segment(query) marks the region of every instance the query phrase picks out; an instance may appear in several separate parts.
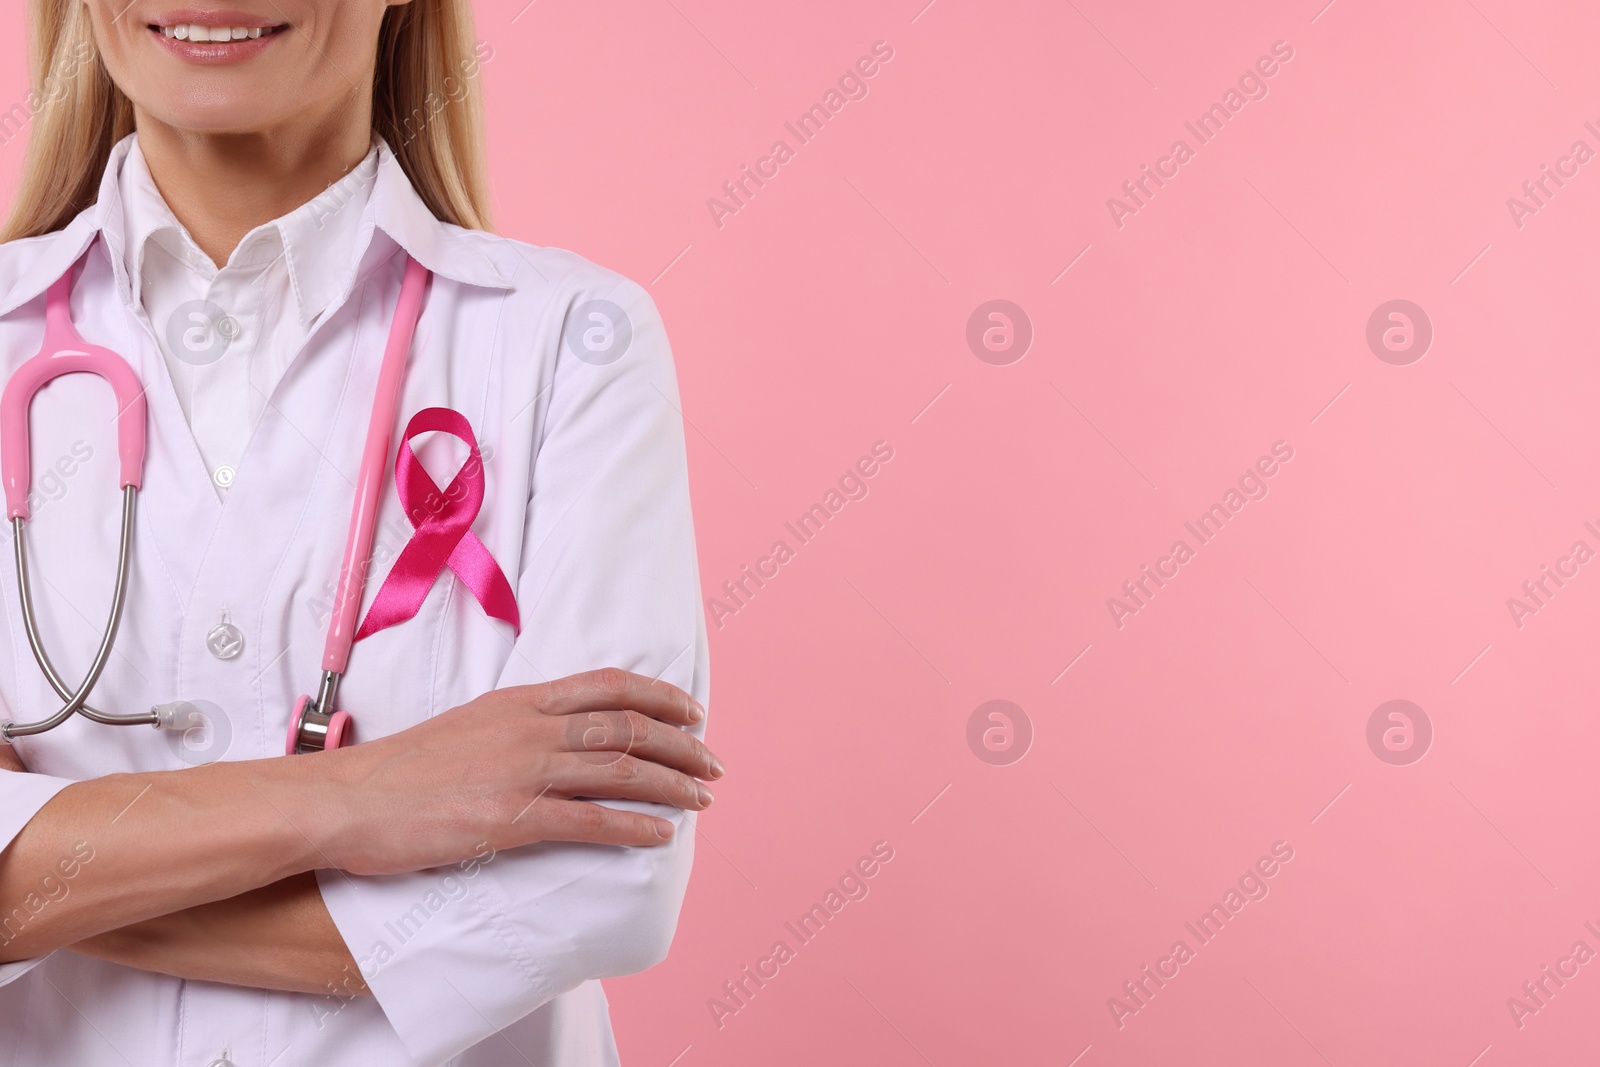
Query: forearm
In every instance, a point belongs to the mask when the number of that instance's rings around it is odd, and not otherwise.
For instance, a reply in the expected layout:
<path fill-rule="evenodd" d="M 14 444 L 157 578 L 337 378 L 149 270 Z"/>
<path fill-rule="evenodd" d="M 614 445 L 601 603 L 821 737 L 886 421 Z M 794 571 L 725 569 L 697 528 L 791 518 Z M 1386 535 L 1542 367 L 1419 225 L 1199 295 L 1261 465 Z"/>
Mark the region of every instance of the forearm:
<path fill-rule="evenodd" d="M 0 962 L 24 959 L 173 912 L 232 897 L 324 865 L 302 829 L 312 825 L 318 755 L 294 758 L 213 764 L 188 770 L 114 775 L 69 785 L 46 803 L 0 855 Z"/>
<path fill-rule="evenodd" d="M 325 907 L 314 874 L 304 873 L 228 899 L 211 902 L 107 932 L 72 946 L 70 950 L 130 967 L 188 979 L 291 992 L 336 995 L 342 998 L 368 993 L 357 966 Z"/>
<path fill-rule="evenodd" d="M 61 779 L 5 782 L 26 777 L 15 761 L 0 760 L 0 793 L 26 799 L 30 818 L 0 855 L 0 961 L 22 960 L 64 947 L 155 971 L 259 987 L 354 995 L 362 982 L 339 933 L 358 929 L 374 908 L 362 891 L 352 909 L 327 908 L 304 873 L 323 870 L 349 872 L 338 884 L 347 897 L 364 878 L 487 863 L 483 855 L 540 843 L 575 842 L 649 850 L 674 840 L 674 821 L 588 799 L 643 801 L 699 812 L 712 802 L 701 781 L 722 777 L 722 768 L 701 742 L 681 728 L 703 722 L 704 709 L 677 687 L 613 668 L 534 685 L 499 688 L 402 731 L 335 751 L 251 761 L 217 763 L 182 771 L 123 774 L 61 786 Z M 480 923 L 476 949 L 492 963 L 507 946 Z M 460 964 L 453 946 L 431 954 L 424 971 L 433 980 L 441 956 Z M 577 880 L 595 862 L 593 850 L 574 850 L 582 868 L 565 881 Z M 618 939 L 603 923 L 593 923 L 602 945 Z"/>

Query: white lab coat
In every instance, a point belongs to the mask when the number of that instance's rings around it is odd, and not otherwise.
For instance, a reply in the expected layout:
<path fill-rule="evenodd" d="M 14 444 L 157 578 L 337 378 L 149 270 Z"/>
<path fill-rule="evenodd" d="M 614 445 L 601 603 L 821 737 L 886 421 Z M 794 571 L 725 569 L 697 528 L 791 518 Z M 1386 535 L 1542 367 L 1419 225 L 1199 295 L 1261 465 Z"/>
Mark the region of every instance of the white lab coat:
<path fill-rule="evenodd" d="M 378 363 L 398 293 L 404 249 L 435 274 L 412 349 L 395 436 L 414 411 L 441 404 L 463 412 L 488 450 L 486 497 L 473 529 L 508 575 L 520 601 L 522 636 L 490 617 L 447 571 L 414 619 L 356 644 L 340 703 L 357 717 L 357 740 L 398 731 L 492 689 L 613 665 L 668 680 L 708 703 L 708 665 L 674 365 L 658 312 L 644 289 L 575 255 L 441 224 L 429 213 L 386 148 L 360 234 L 367 251 L 353 289 L 323 314 L 271 397 L 224 503 L 213 490 L 144 314 L 133 305 L 121 253 L 115 172 L 128 142 L 114 151 L 96 204 L 58 233 L 0 246 L 0 360 L 7 375 L 41 345 L 45 287 L 83 255 L 71 307 L 81 334 L 127 357 L 148 389 L 149 439 L 126 616 L 93 703 L 112 712 L 186 699 L 222 709 L 223 727 L 197 741 L 231 760 L 281 755 L 290 707 L 318 681 L 327 609 L 341 554 Z M 691 862 L 694 815 L 659 805 L 614 803 L 674 820 L 678 835 L 658 849 L 552 843 L 501 853 L 480 863 L 386 878 L 318 872 L 325 902 L 376 996 L 348 1001 L 171 979 L 64 952 L 0 967 L 0 1064 L 152 1064 L 203 1067 L 224 1055 L 238 1067 L 346 1064 L 579 1067 L 617 1063 L 600 977 L 636 972 L 661 960 L 672 938 Z M 44 388 L 31 408 L 35 511 L 28 532 L 42 636 L 69 682 L 82 678 L 110 604 L 119 508 L 112 394 L 99 378 L 71 374 Z M 0 774 L 0 844 L 8 843 L 46 801 L 69 782 L 117 772 L 183 768 L 198 757 L 149 727 L 107 727 L 80 718 L 16 745 L 30 774 Z M 24 642 L 9 543 L 0 548 L 0 695 L 9 718 L 38 719 L 58 705 Z M 581 358 L 585 323 L 567 323 L 569 309 L 593 299 L 613 301 L 628 317 L 632 338 L 620 358 Z M 390 480 L 385 484 L 368 605 L 410 530 Z M 465 455 L 457 443 L 438 434 L 420 452 L 441 486 Z M 218 659 L 206 639 L 225 613 L 245 638 L 241 656 Z"/>

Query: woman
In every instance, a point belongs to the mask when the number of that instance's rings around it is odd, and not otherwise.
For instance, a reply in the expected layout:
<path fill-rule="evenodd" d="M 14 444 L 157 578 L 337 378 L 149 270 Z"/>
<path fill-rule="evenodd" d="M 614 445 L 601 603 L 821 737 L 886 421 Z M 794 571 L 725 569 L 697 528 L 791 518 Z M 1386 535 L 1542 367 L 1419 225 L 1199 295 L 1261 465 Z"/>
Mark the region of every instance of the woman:
<path fill-rule="evenodd" d="M 124 618 L 92 704 L 113 714 L 163 707 L 186 732 L 99 724 L 75 713 L 53 731 L 14 738 L 0 781 L 0 1064 L 516 1064 L 585 1065 L 617 1062 L 599 978 L 651 967 L 668 949 L 689 870 L 693 819 L 723 768 L 702 744 L 707 658 L 672 360 L 657 312 L 642 288 L 573 255 L 489 235 L 473 75 L 490 50 L 474 43 L 466 0 L 239 0 L 227 11 L 163 0 L 32 0 L 35 64 L 28 157 L 0 256 L 0 369 L 8 376 L 41 346 L 51 283 L 66 278 L 71 321 L 87 342 L 116 349 L 143 382 L 149 429 Z M 103 379 L 72 373 L 47 385 L 31 403 L 32 484 L 25 535 L 40 638 L 70 690 L 88 673 L 113 596 L 119 527 L 116 406 Z M 482 500 L 460 554 L 426 574 L 401 622 L 362 636 L 337 699 L 355 718 L 355 745 L 284 757 L 290 712 L 317 672 L 380 363 L 411 261 L 431 274 L 404 377 L 361 614 L 382 598 L 422 525 L 472 505 L 462 485 L 481 480 Z M 5 596 L 0 721 L 34 722 L 65 706 L 29 652 L 17 596 Z M 436 490 L 403 496 L 393 481 L 397 454 L 414 452 Z M 401 438 L 414 412 L 449 408 L 455 430 Z M 0 552 L 0 585 L 16 589 L 13 554 Z M 496 574 L 516 603 L 490 604 Z"/>

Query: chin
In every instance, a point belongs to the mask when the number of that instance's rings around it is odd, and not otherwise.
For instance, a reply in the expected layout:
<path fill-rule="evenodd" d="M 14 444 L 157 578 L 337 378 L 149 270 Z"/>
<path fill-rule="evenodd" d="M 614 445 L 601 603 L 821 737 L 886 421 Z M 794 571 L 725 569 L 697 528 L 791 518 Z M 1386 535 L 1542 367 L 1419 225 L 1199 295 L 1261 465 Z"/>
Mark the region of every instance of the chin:
<path fill-rule="evenodd" d="M 267 131 L 291 118 L 288 111 L 264 106 L 274 95 L 255 86 L 243 90 L 197 85 L 172 92 L 159 101 L 144 104 L 143 109 L 149 116 L 170 127 L 205 134 L 249 134 Z"/>

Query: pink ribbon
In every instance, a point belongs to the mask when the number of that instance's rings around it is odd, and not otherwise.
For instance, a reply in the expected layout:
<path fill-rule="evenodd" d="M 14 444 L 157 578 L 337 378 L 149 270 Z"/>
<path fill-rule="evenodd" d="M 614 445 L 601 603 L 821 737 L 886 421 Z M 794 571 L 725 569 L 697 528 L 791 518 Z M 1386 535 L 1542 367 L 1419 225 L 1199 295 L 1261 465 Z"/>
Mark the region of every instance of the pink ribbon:
<path fill-rule="evenodd" d="M 480 509 L 484 494 L 484 476 L 478 444 L 468 420 L 453 408 L 435 407 L 418 411 L 408 422 L 397 451 L 395 473 L 397 493 L 415 532 L 400 553 L 355 636 L 356 641 L 414 617 L 440 574 L 448 567 L 467 586 L 489 615 L 509 623 L 520 634 L 520 619 L 515 597 L 507 578 L 484 545 L 470 529 Z M 433 430 L 448 433 L 469 444 L 470 456 L 446 489 L 441 491 L 418 461 L 409 443 L 415 435 Z"/>

